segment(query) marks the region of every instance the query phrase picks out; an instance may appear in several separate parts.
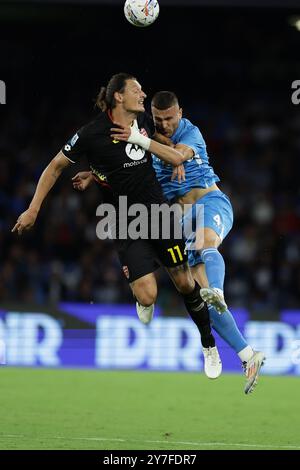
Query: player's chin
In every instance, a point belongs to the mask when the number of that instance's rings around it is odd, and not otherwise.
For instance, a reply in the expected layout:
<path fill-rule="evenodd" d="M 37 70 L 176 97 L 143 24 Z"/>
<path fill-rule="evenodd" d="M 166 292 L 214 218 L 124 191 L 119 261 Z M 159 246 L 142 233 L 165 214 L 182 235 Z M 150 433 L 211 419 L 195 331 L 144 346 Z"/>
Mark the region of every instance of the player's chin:
<path fill-rule="evenodd" d="M 137 108 L 138 108 L 136 112 L 144 112 L 145 110 L 145 108 L 143 104 L 138 104 Z"/>

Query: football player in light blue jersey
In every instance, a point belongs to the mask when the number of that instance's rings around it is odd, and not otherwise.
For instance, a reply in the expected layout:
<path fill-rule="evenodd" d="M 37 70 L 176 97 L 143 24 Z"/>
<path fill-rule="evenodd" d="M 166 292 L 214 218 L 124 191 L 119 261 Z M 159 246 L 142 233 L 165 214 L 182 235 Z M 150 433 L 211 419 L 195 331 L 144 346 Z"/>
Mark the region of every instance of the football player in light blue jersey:
<path fill-rule="evenodd" d="M 224 260 L 218 248 L 231 229 L 233 222 L 233 212 L 229 198 L 219 189 L 216 183 L 220 180 L 210 165 L 205 142 L 199 129 L 188 120 L 182 117 L 182 110 L 174 93 L 166 91 L 162 91 L 155 94 L 152 100 L 152 114 L 156 130 L 156 139 L 175 148 L 184 155 L 185 161 L 181 169 L 182 178 L 177 174 L 179 170 L 165 164 L 153 155 L 153 165 L 158 179 L 162 186 L 165 195 L 170 202 L 179 202 L 184 211 L 183 222 L 196 221 L 199 225 L 199 208 L 203 208 L 202 226 L 195 229 L 203 228 L 203 243 L 201 249 L 188 251 L 188 258 L 192 273 L 195 279 L 201 286 L 201 296 L 208 304 L 213 327 L 219 334 L 237 353 L 243 363 L 247 378 L 245 393 L 251 392 L 256 384 L 258 374 L 264 360 L 263 353 L 254 351 L 241 334 L 232 315 L 226 305 L 223 292 L 225 273 L 225 265 Z M 187 240 L 187 247 L 195 239 Z"/>

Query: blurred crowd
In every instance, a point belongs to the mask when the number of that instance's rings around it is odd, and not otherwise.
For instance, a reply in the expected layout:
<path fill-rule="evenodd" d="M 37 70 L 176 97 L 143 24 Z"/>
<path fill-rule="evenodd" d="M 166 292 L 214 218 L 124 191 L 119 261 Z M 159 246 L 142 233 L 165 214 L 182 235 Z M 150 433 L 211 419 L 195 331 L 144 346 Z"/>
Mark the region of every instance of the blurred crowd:
<path fill-rule="evenodd" d="M 267 110 L 259 101 L 243 108 L 243 113 L 215 110 L 202 119 L 201 105 L 186 110 L 186 115 L 199 126 L 206 139 L 211 162 L 221 179 L 220 188 L 231 197 L 235 218 L 233 230 L 225 240 L 221 249 L 226 262 L 226 297 L 231 306 L 244 306 L 262 310 L 300 307 L 300 198 L 298 181 L 295 176 L 299 168 L 298 157 L 300 149 L 300 119 L 293 114 L 283 122 L 270 117 Z M 100 201 L 96 186 L 81 194 L 72 189 L 71 178 L 80 168 L 74 165 L 61 178 L 43 207 L 33 231 L 20 238 L 10 232 L 19 214 L 26 209 L 33 194 L 38 177 L 51 157 L 46 143 L 49 138 L 46 122 L 41 128 L 38 117 L 43 114 L 40 108 L 36 113 L 36 119 L 30 122 L 18 120 L 18 130 L 13 125 L 14 112 L 2 128 L 0 171 L 0 208 L 1 212 L 0 239 L 1 266 L 0 277 L 0 297 L 2 301 L 15 301 L 41 303 L 55 303 L 61 300 L 88 302 L 126 302 L 131 300 L 131 294 L 119 264 L 112 242 L 99 241 L 96 236 L 96 208 Z M 177 296 L 166 275 L 160 270 L 158 274 L 160 286 L 160 301 L 166 309 L 176 308 Z M 53 137 L 58 151 L 64 142 L 66 134 Z M 19 149 L 19 141 L 24 141 L 23 149 Z"/>
<path fill-rule="evenodd" d="M 231 198 L 235 217 L 234 226 L 221 248 L 226 264 L 226 278 L 225 291 L 227 302 L 231 307 L 244 307 L 267 314 L 285 308 L 300 308 L 300 187 L 298 183 L 300 142 L 300 115 L 297 107 L 290 104 L 290 83 L 287 75 L 285 97 L 270 85 L 269 93 L 262 93 L 257 79 L 257 88 L 226 89 L 220 101 L 216 99 L 213 86 L 207 90 L 205 98 L 194 90 L 192 95 L 179 96 L 185 105 L 184 115 L 198 125 L 206 141 L 211 164 L 221 179 L 220 188 Z M 92 118 L 87 109 L 86 102 L 77 102 L 76 93 L 71 80 L 68 89 L 64 91 L 65 99 L 63 108 L 58 108 L 59 96 L 56 103 L 50 102 L 45 95 L 39 95 L 33 105 L 15 99 L 7 104 L 4 113 L 0 115 L 0 302 L 20 301 L 24 303 L 55 304 L 60 301 L 72 301 L 101 303 L 132 302 L 132 295 L 122 271 L 112 243 L 98 240 L 96 236 L 96 209 L 100 201 L 96 185 L 81 194 L 72 189 L 71 176 L 87 166 L 71 166 L 60 179 L 45 203 L 33 231 L 20 238 L 10 232 L 20 213 L 26 209 L 33 195 L 38 178 L 49 161 L 78 127 Z M 179 306 L 179 298 L 165 272 L 161 268 L 158 272 L 159 286 L 159 303 L 166 312 L 175 314 Z M 234 64 L 226 64 L 229 79 L 242 73 Z M 252 61 L 252 74 L 263 75 L 266 64 L 260 61 L 261 69 Z"/>

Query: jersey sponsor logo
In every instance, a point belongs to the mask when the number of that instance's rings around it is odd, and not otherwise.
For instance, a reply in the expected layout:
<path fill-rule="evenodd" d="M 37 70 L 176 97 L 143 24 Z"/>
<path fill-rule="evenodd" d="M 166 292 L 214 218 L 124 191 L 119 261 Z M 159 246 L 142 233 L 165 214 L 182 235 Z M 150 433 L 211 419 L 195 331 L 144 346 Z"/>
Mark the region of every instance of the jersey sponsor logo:
<path fill-rule="evenodd" d="M 126 146 L 125 150 L 128 157 L 132 160 L 137 161 L 143 159 L 143 158 L 145 155 L 145 150 L 135 144 L 128 143 Z"/>
<path fill-rule="evenodd" d="M 113 141 L 112 139 L 113 144 L 118 144 L 119 142 L 119 141 L 114 139 Z"/>
<path fill-rule="evenodd" d="M 73 147 L 78 139 L 79 137 L 80 136 L 76 133 L 72 138 L 70 142 L 70 145 Z"/>
<path fill-rule="evenodd" d="M 79 139 L 79 135 L 76 133 L 68 142 L 64 147 L 64 149 L 66 152 L 70 152 L 78 139 Z"/>
<path fill-rule="evenodd" d="M 147 158 L 144 159 L 139 161 L 128 162 L 123 165 L 124 169 L 125 168 L 136 166 L 147 162 Z"/>

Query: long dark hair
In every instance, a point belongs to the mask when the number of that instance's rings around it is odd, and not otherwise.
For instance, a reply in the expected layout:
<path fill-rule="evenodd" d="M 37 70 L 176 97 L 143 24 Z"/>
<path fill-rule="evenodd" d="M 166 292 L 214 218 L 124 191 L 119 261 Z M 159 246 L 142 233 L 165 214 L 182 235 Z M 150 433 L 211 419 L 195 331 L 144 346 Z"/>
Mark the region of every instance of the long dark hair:
<path fill-rule="evenodd" d="M 114 96 L 115 92 L 123 93 L 126 85 L 126 80 L 136 80 L 136 78 L 131 75 L 127 73 L 119 73 L 112 76 L 108 83 L 106 87 L 101 87 L 99 94 L 97 96 L 95 106 L 101 109 L 102 113 L 109 109 L 112 109 L 117 105 Z"/>

